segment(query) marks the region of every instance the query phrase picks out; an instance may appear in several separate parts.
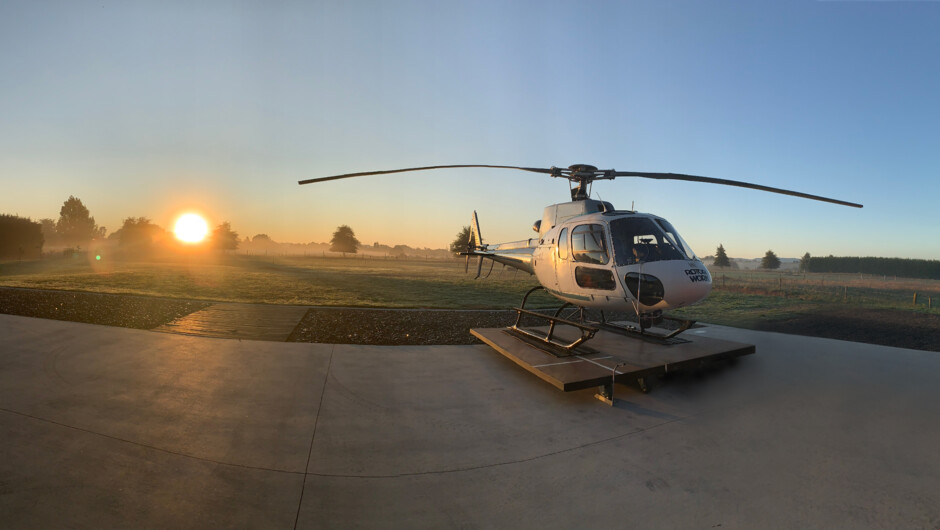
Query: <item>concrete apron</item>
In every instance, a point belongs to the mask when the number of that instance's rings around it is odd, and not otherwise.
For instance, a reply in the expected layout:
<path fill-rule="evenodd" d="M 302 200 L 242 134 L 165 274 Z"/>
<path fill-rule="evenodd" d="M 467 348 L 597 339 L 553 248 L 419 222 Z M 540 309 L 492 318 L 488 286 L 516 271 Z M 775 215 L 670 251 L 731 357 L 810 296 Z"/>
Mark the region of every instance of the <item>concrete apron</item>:
<path fill-rule="evenodd" d="M 701 374 L 677 374 L 653 384 L 650 395 L 619 385 L 614 408 L 596 402 L 592 389 L 564 394 L 484 346 L 361 346 L 283 343 L 203 338 L 0 315 L 0 519 L 5 527 L 303 527 L 602 527 L 937 527 L 940 521 L 940 356 L 935 353 L 718 327 L 691 330 L 711 337 L 756 344 L 758 353 Z"/>

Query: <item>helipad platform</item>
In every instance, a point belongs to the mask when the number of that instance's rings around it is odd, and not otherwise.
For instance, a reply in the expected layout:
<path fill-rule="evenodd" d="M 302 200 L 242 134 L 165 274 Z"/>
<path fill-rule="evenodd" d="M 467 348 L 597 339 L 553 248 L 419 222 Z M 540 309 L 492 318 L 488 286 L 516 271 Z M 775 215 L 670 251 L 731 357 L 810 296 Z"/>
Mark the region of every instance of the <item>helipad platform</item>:
<path fill-rule="evenodd" d="M 738 357 L 756 352 L 754 345 L 706 337 L 688 331 L 682 335 L 683 341 L 672 344 L 660 344 L 601 330 L 583 346 L 579 346 L 571 356 L 557 356 L 538 344 L 513 333 L 507 328 L 470 329 L 472 334 L 520 366 L 563 391 L 572 391 L 618 383 L 631 383 L 637 381 L 645 388 L 644 378 L 686 368 L 698 367 L 707 362 Z M 564 335 L 566 331 L 555 331 L 556 335 Z M 544 332 L 548 327 L 535 329 Z"/>

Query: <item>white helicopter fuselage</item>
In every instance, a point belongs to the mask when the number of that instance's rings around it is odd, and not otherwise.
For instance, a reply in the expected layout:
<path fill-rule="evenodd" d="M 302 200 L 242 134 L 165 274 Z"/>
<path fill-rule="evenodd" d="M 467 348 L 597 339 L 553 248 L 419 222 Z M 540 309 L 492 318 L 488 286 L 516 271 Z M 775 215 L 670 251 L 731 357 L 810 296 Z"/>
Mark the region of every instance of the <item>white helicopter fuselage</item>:
<path fill-rule="evenodd" d="M 493 259 L 533 273 L 544 288 L 557 298 L 578 306 L 603 310 L 651 313 L 688 306 L 705 298 L 711 290 L 711 277 L 707 269 L 666 220 L 658 216 L 630 211 L 615 211 L 610 203 L 588 200 L 553 205 L 546 208 L 542 220 L 535 225 L 540 233 L 537 239 L 496 245 L 487 252 Z"/>
<path fill-rule="evenodd" d="M 711 290 L 711 276 L 702 263 L 670 224 L 662 217 L 630 211 L 618 211 L 609 203 L 590 199 L 590 186 L 595 181 L 627 177 L 707 183 L 752 189 L 860 208 L 860 204 L 747 182 L 676 173 L 601 170 L 590 164 L 545 168 L 502 165 L 460 164 L 428 166 L 352 173 L 300 180 L 299 185 L 364 176 L 432 170 L 481 168 L 517 170 L 568 179 L 572 201 L 546 207 L 542 217 L 533 227 L 539 234 L 538 238 L 495 245 L 483 244 L 475 212 L 465 256 L 479 256 L 478 278 L 484 259 L 490 259 L 536 275 L 542 287 L 563 301 L 587 308 L 636 311 L 638 317 L 647 317 L 645 321 L 656 321 L 663 310 L 684 307 L 704 299 Z"/>

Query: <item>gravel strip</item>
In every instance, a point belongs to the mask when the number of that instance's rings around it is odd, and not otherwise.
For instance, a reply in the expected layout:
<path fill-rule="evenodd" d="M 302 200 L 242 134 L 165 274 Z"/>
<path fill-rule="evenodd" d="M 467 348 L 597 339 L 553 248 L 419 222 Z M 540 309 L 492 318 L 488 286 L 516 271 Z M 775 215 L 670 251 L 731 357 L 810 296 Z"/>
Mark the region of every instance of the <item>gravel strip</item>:
<path fill-rule="evenodd" d="M 476 344 L 482 343 L 470 334 L 470 328 L 506 327 L 513 324 L 517 314 L 513 311 L 498 310 L 490 311 L 357 309 L 352 308 L 311 308 L 287 340 L 293 342 L 310 342 L 340 344 L 403 345 Z"/>
<path fill-rule="evenodd" d="M 142 329 L 152 329 L 211 305 L 209 302 L 110 294 L 13 288 L 0 288 L 0 313 L 16 315 Z"/>
<path fill-rule="evenodd" d="M 506 327 L 515 322 L 515 312 L 504 310 L 420 310 L 311 307 L 289 337 L 287 341 L 344 344 L 397 345 L 477 344 L 478 340 L 468 333 L 471 328 Z M 213 302 L 110 294 L 0 287 L 0 313 L 142 329 L 152 329 L 209 306 Z M 818 312 L 785 320 L 760 323 L 756 329 L 932 351 L 940 351 L 940 319 L 937 315 L 886 310 L 855 308 L 847 309 L 829 308 Z M 626 319 L 629 315 L 609 315 L 612 320 Z M 524 325 L 534 325 L 531 321 L 522 320 Z"/>

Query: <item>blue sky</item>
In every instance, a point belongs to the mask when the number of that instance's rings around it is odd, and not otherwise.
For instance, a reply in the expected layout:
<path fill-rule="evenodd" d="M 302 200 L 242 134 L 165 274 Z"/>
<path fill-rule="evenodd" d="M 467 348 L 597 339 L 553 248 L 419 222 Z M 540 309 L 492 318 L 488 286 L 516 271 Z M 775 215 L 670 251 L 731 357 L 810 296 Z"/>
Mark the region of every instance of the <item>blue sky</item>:
<path fill-rule="evenodd" d="M 371 177 L 300 187 L 296 180 L 348 172 L 442 164 L 492 164 L 546 167 L 585 163 L 621 170 L 689 173 L 797 190 L 865 204 L 860 210 L 771 194 L 704 184 L 623 179 L 594 184 L 595 197 L 667 217 L 700 255 L 712 254 L 720 242 L 734 257 L 758 257 L 771 248 L 781 257 L 836 254 L 940 259 L 940 2 L 681 2 L 205 2 L 2 2 L 0 12 L 0 212 L 52 218 L 69 194 L 81 198 L 99 223 L 114 231 L 127 216 L 147 216 L 167 228 L 182 210 L 199 210 L 214 224 L 228 220 L 241 235 L 265 233 L 279 241 L 326 241 L 338 224 L 349 224 L 363 242 L 443 248 L 477 209 L 486 241 L 526 239 L 545 205 L 567 199 L 567 183 L 524 172 L 467 170 Z"/>

